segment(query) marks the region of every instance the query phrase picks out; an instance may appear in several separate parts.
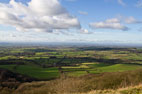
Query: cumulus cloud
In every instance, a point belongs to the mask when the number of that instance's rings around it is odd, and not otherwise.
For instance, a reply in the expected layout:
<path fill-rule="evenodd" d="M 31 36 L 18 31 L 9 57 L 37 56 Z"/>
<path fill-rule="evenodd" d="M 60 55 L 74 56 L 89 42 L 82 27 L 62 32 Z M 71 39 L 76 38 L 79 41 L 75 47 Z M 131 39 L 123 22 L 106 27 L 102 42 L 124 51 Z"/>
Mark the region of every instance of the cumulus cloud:
<path fill-rule="evenodd" d="M 137 20 L 133 17 L 129 17 L 125 19 L 125 22 L 128 24 L 133 24 L 142 23 L 142 21 L 138 20 Z"/>
<path fill-rule="evenodd" d="M 125 31 L 128 30 L 128 27 L 125 26 L 121 24 L 120 20 L 116 18 L 111 18 L 113 19 L 108 19 L 104 21 L 100 22 L 98 22 L 90 23 L 90 27 L 94 28 L 95 29 L 112 29 L 121 30 Z"/>
<path fill-rule="evenodd" d="M 18 31 L 40 31 L 51 32 L 55 30 L 75 28 L 80 28 L 80 24 L 77 18 L 76 18 L 69 14 L 65 8 L 63 8 L 58 0 L 32 0 L 26 5 L 19 2 L 17 2 L 14 0 L 10 0 L 9 4 L 6 4 L 0 3 L 0 24 L 8 25 L 11 26 L 15 27 Z"/>

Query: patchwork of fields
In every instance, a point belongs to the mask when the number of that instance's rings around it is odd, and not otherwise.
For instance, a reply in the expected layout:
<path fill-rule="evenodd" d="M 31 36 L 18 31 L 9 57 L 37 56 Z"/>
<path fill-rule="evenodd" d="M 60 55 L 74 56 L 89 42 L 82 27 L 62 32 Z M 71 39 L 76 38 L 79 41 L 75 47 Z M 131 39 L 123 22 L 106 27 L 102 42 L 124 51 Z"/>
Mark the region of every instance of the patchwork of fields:
<path fill-rule="evenodd" d="M 26 75 L 32 77 L 40 79 L 52 79 L 60 77 L 63 74 L 67 76 L 80 76 L 88 74 L 95 74 L 107 72 L 121 72 L 125 71 L 134 70 L 142 68 L 142 49 L 130 48 L 97 48 L 93 47 L 79 48 L 71 48 L 73 47 L 67 48 L 57 48 L 37 47 L 25 47 L 19 48 L 21 47 L 14 48 L 10 47 L 4 48 L 1 47 L 0 54 L 0 68 L 5 69 L 12 70 L 10 71 Z"/>

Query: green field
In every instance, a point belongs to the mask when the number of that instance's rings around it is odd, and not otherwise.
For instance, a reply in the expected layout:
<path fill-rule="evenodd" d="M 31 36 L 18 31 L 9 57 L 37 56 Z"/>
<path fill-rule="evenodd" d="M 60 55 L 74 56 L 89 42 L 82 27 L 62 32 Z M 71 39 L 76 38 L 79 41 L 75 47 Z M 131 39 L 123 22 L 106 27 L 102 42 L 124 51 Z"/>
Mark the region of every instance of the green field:
<path fill-rule="evenodd" d="M 125 71 L 134 70 L 141 68 L 142 68 L 142 57 L 142 51 L 141 49 L 131 48 L 97 48 L 93 47 L 79 48 L 61 48 L 35 47 L 30 47 L 14 48 L 8 47 L 6 48 L 0 48 L 0 68 L 2 68 L 10 70 L 14 72 L 26 75 L 32 77 L 40 79 L 48 79 L 57 78 L 61 76 L 61 74 L 65 74 L 67 76 L 80 76 L 90 74 L 97 74 L 107 72 L 121 72 Z"/>
<path fill-rule="evenodd" d="M 59 76 L 59 73 L 57 68 L 43 68 L 36 66 L 21 65 L 19 66 L 15 69 L 13 68 L 17 65 L 1 65 L 0 68 L 8 69 L 14 72 L 26 75 L 32 77 L 42 79 L 50 79 L 55 78 Z"/>
<path fill-rule="evenodd" d="M 133 64 L 116 64 L 110 65 L 106 64 L 94 63 L 84 63 L 80 66 L 74 67 L 63 67 L 63 70 L 67 72 L 68 75 L 73 76 L 78 76 L 85 75 L 89 73 L 96 73 L 111 72 L 121 72 L 125 71 L 134 70 L 142 68 L 142 66 Z M 81 66 L 84 65 L 83 67 Z"/>
<path fill-rule="evenodd" d="M 0 94 L 14 94 L 72 94 L 76 94 L 82 92 L 85 94 L 93 90 L 102 92 L 100 93 L 91 93 L 94 94 L 104 94 L 102 90 L 111 89 L 117 89 L 135 85 L 138 85 L 142 83 L 142 48 L 121 48 L 89 47 L 33 47 L 0 47 Z M 111 94 L 110 92 L 105 94 Z M 128 91 L 125 91 L 123 94 Z M 114 94 L 116 93 L 111 93 Z"/>
<path fill-rule="evenodd" d="M 142 68 L 142 66 L 133 64 L 118 64 L 110 65 L 106 64 L 92 63 L 84 63 L 79 66 L 66 66 L 62 67 L 62 69 L 66 75 L 71 76 L 80 76 L 92 73 L 96 73 L 111 72 L 121 72 L 125 71 L 134 70 Z M 2 68 L 10 70 L 14 72 L 26 75 L 32 77 L 40 79 L 50 79 L 59 77 L 59 71 L 57 67 L 49 68 L 42 68 L 38 66 L 22 65 L 17 66 L 16 70 L 15 67 L 17 65 L 1 65 L 0 68 Z"/>

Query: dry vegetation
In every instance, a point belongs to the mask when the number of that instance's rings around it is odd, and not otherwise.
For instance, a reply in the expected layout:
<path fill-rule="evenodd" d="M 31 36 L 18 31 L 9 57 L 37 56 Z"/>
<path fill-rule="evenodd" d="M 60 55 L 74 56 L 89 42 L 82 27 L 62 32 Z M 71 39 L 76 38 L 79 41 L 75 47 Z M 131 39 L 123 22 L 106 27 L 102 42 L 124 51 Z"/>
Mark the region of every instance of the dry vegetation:
<path fill-rule="evenodd" d="M 134 89 L 124 90 L 118 88 L 125 88 L 130 86 L 134 86 L 138 85 L 142 83 L 142 78 L 141 80 L 142 74 L 142 70 L 137 70 L 135 71 L 122 72 L 110 73 L 94 74 L 90 74 L 85 76 L 79 77 L 67 77 L 63 76 L 59 79 L 54 80 L 50 81 L 35 82 L 29 83 L 25 83 L 20 86 L 19 87 L 19 88 L 15 90 L 13 94 L 75 94 L 82 93 L 87 94 L 87 92 L 89 92 L 88 94 L 111 94 L 112 91 L 112 94 L 141 94 L 141 88 L 139 89 Z M 1 94 L 12 94 L 7 92 L 9 91 L 3 91 L 6 89 L 4 89 Z M 137 93 L 128 93 L 130 92 L 139 92 Z M 111 90 L 112 89 L 114 90 Z M 117 90 L 118 89 L 120 90 Z M 91 91 L 93 92 L 90 92 Z M 6 92 L 8 93 L 5 93 Z M 97 92 L 99 93 L 96 93 Z M 116 92 L 118 93 L 115 93 Z"/>
<path fill-rule="evenodd" d="M 106 90 L 97 90 L 85 93 L 75 93 L 78 94 L 142 94 L 142 85 L 137 85 L 139 86 L 132 86 L 124 88 L 122 88 L 114 90 L 110 89 Z"/>

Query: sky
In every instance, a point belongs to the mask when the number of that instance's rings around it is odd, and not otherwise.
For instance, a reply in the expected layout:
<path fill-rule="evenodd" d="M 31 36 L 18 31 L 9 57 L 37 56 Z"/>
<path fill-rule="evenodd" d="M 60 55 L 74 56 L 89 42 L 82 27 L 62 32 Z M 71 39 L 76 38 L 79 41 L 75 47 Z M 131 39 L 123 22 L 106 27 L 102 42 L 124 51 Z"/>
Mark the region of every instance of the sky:
<path fill-rule="evenodd" d="M 137 43 L 142 44 L 142 0 L 0 0 L 0 42 L 82 42 L 105 43 Z"/>

